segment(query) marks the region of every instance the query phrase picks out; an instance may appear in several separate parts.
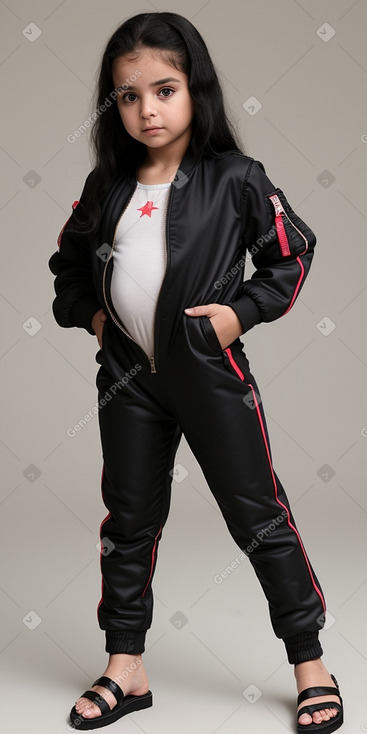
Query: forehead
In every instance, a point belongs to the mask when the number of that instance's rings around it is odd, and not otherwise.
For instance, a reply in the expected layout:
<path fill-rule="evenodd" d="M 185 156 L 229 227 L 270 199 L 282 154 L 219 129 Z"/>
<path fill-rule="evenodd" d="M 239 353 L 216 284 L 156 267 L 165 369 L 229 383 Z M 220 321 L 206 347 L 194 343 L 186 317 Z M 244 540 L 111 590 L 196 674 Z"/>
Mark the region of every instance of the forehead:
<path fill-rule="evenodd" d="M 159 71 L 175 71 L 175 75 L 184 75 L 170 64 L 161 56 L 165 52 L 158 49 L 143 49 L 132 54 L 126 54 L 113 59 L 111 67 L 112 76 L 118 80 L 121 76 L 128 75 L 130 71 L 144 70 L 144 77 L 154 76 Z M 165 75 L 168 76 L 167 72 Z"/>

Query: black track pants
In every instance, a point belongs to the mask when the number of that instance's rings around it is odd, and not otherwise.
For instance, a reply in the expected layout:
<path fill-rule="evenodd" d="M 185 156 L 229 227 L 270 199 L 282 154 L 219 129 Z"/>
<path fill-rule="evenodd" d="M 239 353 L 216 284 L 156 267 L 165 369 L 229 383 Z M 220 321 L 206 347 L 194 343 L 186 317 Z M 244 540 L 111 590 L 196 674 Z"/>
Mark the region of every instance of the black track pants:
<path fill-rule="evenodd" d="M 182 433 L 196 458 L 222 513 L 230 534 L 252 565 L 267 598 L 271 623 L 276 636 L 284 640 L 290 663 L 321 657 L 323 653 L 317 634 L 326 621 L 324 596 L 301 539 L 284 489 L 273 467 L 269 438 L 260 393 L 239 338 L 223 351 L 209 317 L 190 317 L 185 314 L 169 350 L 159 354 L 157 373 L 151 372 L 149 361 L 142 349 L 110 320 L 105 322 L 102 348 L 95 357 L 101 365 L 96 378 L 100 408 L 98 413 L 103 457 L 102 496 L 109 515 L 100 523 L 102 594 L 97 611 L 100 628 L 106 630 L 106 652 L 143 653 L 146 633 L 152 623 L 153 607 L 152 581 L 157 560 L 159 542 L 169 513 L 172 477 L 176 453 Z"/>

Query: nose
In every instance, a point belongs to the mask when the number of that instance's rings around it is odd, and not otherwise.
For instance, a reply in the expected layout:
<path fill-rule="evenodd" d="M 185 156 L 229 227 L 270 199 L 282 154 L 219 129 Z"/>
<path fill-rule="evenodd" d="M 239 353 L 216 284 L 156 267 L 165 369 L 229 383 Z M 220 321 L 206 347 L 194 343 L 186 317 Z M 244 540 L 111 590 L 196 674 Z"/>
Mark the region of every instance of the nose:
<path fill-rule="evenodd" d="M 156 102 L 153 95 L 146 94 L 141 97 L 141 108 L 140 112 L 142 117 L 148 119 L 151 115 L 156 116 Z"/>

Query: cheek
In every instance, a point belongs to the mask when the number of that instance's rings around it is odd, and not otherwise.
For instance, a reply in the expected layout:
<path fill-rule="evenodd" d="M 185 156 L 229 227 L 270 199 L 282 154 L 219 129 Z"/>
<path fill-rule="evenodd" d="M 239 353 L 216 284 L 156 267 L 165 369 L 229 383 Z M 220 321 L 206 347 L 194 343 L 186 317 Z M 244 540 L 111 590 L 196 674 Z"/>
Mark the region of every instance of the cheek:
<path fill-rule="evenodd" d="M 190 119 L 193 117 L 194 113 L 193 101 L 190 96 L 188 96 L 185 101 L 184 106 L 184 114 L 186 118 Z"/>
<path fill-rule="evenodd" d="M 121 103 L 118 108 L 118 111 L 121 119 L 126 128 L 127 127 L 128 127 L 132 116 L 131 115 L 127 109 L 127 107 L 123 107 Z"/>

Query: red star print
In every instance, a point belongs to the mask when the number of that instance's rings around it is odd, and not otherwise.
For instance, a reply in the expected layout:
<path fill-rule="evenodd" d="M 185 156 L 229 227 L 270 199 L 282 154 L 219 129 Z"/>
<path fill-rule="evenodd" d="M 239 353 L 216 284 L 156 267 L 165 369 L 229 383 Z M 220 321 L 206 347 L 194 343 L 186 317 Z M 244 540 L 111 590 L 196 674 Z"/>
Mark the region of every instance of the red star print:
<path fill-rule="evenodd" d="M 151 214 L 152 210 L 157 209 L 158 209 L 158 207 L 154 207 L 152 201 L 147 201 L 147 203 L 142 207 L 137 210 L 142 212 L 140 219 L 144 214 L 145 214 L 151 217 Z"/>

